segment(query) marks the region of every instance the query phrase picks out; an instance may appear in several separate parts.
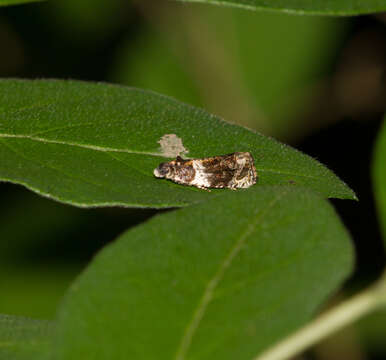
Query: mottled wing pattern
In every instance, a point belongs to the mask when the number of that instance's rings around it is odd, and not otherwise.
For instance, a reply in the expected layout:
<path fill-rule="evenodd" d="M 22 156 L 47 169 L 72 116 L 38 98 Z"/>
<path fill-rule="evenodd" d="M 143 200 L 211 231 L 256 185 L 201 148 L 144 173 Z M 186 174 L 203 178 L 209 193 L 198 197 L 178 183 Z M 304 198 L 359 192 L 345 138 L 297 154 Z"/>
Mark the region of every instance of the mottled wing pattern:
<path fill-rule="evenodd" d="M 179 156 L 174 160 L 165 163 L 161 163 L 154 171 L 155 176 L 161 178 L 166 178 L 180 184 L 195 186 L 202 189 L 213 188 L 228 188 L 232 189 L 243 188 L 247 188 L 256 183 L 257 175 L 252 155 L 248 152 L 236 152 L 231 154 L 211 157 L 200 159 L 192 159 L 184 160 Z"/>
<path fill-rule="evenodd" d="M 208 180 L 213 188 L 226 188 L 233 178 L 237 168 L 237 163 L 236 163 L 234 154 L 227 155 L 207 158 L 201 160 L 202 165 L 205 169 L 204 171 L 208 178 Z"/>

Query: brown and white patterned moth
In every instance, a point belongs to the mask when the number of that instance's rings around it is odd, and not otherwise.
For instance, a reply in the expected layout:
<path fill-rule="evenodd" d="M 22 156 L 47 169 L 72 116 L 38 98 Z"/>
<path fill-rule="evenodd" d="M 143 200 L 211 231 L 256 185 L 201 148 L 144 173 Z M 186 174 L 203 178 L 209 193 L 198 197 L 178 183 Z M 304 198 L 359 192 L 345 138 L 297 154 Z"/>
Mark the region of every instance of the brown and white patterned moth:
<path fill-rule="evenodd" d="M 247 188 L 255 184 L 257 180 L 257 174 L 252 155 L 248 152 L 236 152 L 231 154 L 198 159 L 190 159 L 184 160 L 179 156 L 173 161 L 161 163 L 154 171 L 154 175 L 158 178 L 164 178 L 169 179 L 177 183 L 197 187 L 201 189 L 214 188 L 228 188 L 234 190 L 240 188 Z"/>

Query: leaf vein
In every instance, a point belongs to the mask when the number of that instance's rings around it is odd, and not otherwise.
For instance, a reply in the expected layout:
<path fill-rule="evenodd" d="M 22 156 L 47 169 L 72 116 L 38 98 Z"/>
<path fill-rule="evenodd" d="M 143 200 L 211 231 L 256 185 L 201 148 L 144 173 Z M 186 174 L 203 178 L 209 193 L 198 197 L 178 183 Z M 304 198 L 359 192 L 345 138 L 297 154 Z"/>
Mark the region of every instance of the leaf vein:
<path fill-rule="evenodd" d="M 52 128 L 36 132 L 29 134 L 30 137 L 36 137 L 36 135 L 40 135 L 45 134 L 56 131 L 61 130 L 65 130 L 78 127 L 89 126 L 95 126 L 95 124 L 91 122 L 87 122 L 87 123 L 76 124 L 72 124 L 60 127 Z"/>
<path fill-rule="evenodd" d="M 0 134 L 0 138 L 11 138 L 26 139 L 39 142 L 56 144 L 60 145 L 64 145 L 78 147 L 87 149 L 92 150 L 104 152 L 120 152 L 132 154 L 145 155 L 155 156 L 160 157 L 164 157 L 164 155 L 160 153 L 157 153 L 141 151 L 125 149 L 120 149 L 100 146 L 88 144 L 82 144 L 73 142 L 69 142 L 58 140 L 54 140 L 41 138 L 28 135 L 6 134 Z"/>
<path fill-rule="evenodd" d="M 183 335 L 176 354 L 176 360 L 184 360 L 187 353 L 192 342 L 192 340 L 201 322 L 210 303 L 213 299 L 215 290 L 223 278 L 227 269 L 231 266 L 233 259 L 238 255 L 244 244 L 247 238 L 253 231 L 258 222 L 265 214 L 278 201 L 288 192 L 284 191 L 269 203 L 265 210 L 257 214 L 255 221 L 252 222 L 236 241 L 230 251 L 220 264 L 214 276 L 210 279 L 198 304 L 193 314 L 193 316 Z"/>

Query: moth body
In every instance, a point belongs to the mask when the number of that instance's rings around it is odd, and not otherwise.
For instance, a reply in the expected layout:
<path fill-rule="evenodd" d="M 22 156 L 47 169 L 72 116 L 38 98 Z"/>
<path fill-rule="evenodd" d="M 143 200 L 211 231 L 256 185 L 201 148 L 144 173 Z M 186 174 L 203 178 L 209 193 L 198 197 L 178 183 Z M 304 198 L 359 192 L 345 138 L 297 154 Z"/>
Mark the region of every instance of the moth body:
<path fill-rule="evenodd" d="M 158 178 L 165 178 L 180 184 L 198 187 L 202 189 L 215 188 L 229 188 L 233 190 L 240 188 L 247 188 L 255 184 L 257 180 L 257 174 L 252 155 L 248 152 L 236 152 L 231 154 L 198 159 L 189 159 L 185 160 L 178 156 L 175 160 L 168 162 L 161 163 L 154 171 L 154 175 Z"/>

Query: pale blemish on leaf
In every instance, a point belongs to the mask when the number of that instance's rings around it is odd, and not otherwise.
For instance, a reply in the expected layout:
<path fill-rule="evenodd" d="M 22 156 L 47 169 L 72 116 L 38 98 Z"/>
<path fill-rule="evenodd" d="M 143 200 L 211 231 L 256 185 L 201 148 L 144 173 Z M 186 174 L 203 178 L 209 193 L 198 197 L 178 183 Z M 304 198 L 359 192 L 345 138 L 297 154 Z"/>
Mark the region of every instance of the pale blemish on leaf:
<path fill-rule="evenodd" d="M 183 146 L 182 139 L 180 138 L 175 134 L 164 134 L 158 142 L 160 144 L 161 148 L 161 152 L 163 156 L 167 157 L 174 158 L 178 156 L 182 156 L 188 153 L 189 151 Z"/>

